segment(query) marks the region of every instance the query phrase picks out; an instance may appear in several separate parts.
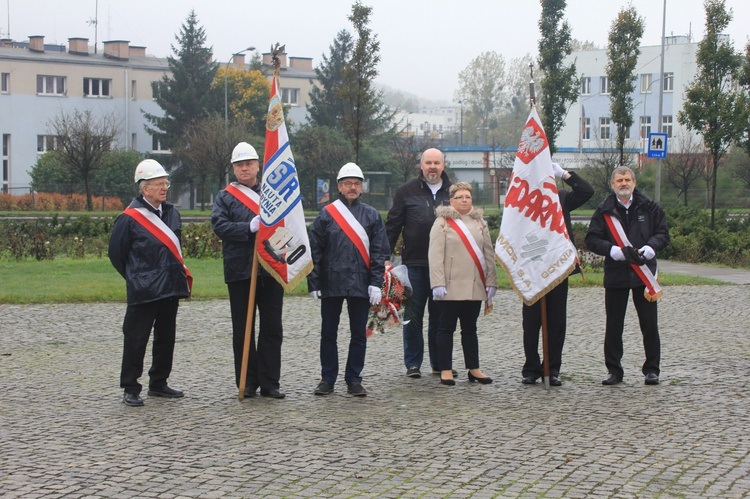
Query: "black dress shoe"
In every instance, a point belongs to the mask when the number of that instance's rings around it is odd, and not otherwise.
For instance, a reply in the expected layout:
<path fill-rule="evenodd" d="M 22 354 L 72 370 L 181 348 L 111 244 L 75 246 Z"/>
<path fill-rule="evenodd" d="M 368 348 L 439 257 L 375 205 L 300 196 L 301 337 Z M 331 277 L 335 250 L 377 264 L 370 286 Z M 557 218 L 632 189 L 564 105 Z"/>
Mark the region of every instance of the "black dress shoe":
<path fill-rule="evenodd" d="M 352 382 L 347 384 L 347 392 L 352 395 L 358 397 L 362 397 L 367 395 L 366 389 L 362 386 L 361 382 Z"/>
<path fill-rule="evenodd" d="M 269 389 L 268 390 L 261 388 L 260 393 L 261 397 L 268 397 L 272 398 L 281 399 L 285 398 L 286 395 L 277 388 Z"/>
<path fill-rule="evenodd" d="M 522 384 L 529 385 L 535 385 L 537 381 L 538 378 L 533 376 L 524 376 L 522 380 Z"/>
<path fill-rule="evenodd" d="M 317 386 L 314 391 L 314 395 L 328 395 L 333 393 L 334 389 L 333 385 L 327 382 L 322 380 Z"/>
<path fill-rule="evenodd" d="M 247 398 L 251 398 L 256 396 L 257 388 L 259 387 L 255 386 L 247 386 L 244 391 L 244 397 Z"/>
<path fill-rule="evenodd" d="M 168 398 L 180 398 L 184 396 L 183 392 L 165 385 L 165 386 L 158 388 L 149 388 L 148 392 L 147 392 L 149 396 L 163 397 Z"/>
<path fill-rule="evenodd" d="M 478 377 L 474 376 L 469 370 L 468 374 L 468 378 L 470 382 L 477 382 L 481 384 L 489 384 L 493 382 L 492 378 L 488 377 Z"/>
<path fill-rule="evenodd" d="M 658 385 L 659 383 L 659 376 L 655 373 L 648 373 L 645 377 L 645 385 Z"/>
<path fill-rule="evenodd" d="M 550 376 L 549 383 L 552 386 L 561 386 L 562 384 L 562 382 L 559 376 Z"/>
<path fill-rule="evenodd" d="M 134 394 L 125 392 L 123 398 L 123 403 L 127 405 L 132 407 L 136 407 L 143 406 L 144 403 L 139 394 Z"/>
<path fill-rule="evenodd" d="M 622 382 L 622 379 L 611 373 L 610 372 L 606 378 L 602 380 L 602 384 L 605 385 L 614 385 L 618 384 Z"/>
<path fill-rule="evenodd" d="M 440 379 L 440 383 L 444 385 L 450 386 L 454 386 L 456 384 L 454 379 L 445 379 L 441 377 Z"/>

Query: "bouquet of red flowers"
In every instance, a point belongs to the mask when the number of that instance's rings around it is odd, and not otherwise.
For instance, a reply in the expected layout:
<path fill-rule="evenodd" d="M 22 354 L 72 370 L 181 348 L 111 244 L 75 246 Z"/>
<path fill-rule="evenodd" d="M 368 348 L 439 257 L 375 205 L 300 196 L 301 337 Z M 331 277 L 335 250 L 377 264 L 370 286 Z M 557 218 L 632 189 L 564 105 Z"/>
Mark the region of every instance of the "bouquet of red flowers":
<path fill-rule="evenodd" d="M 383 333 L 386 325 L 407 324 L 403 320 L 403 312 L 404 304 L 411 292 L 411 286 L 409 282 L 407 268 L 403 265 L 391 265 L 386 268 L 384 275 L 384 281 L 382 289 L 382 298 L 380 304 L 370 307 L 370 315 L 365 336 L 369 338 L 376 333 Z"/>

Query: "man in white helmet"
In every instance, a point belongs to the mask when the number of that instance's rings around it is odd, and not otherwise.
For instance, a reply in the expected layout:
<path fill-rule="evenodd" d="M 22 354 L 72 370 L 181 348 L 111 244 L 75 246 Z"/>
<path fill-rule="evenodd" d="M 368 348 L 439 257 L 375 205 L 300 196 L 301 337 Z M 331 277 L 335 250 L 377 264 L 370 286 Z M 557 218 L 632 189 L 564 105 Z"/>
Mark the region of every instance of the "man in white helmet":
<path fill-rule="evenodd" d="M 244 350 L 244 339 L 248 310 L 251 273 L 256 237 L 260 225 L 259 208 L 260 185 L 258 181 L 259 157 L 254 147 L 246 142 L 241 142 L 234 147 L 231 159 L 234 175 L 237 180 L 218 193 L 212 211 L 212 229 L 222 241 L 225 281 L 228 287 L 231 312 L 235 378 L 236 386 L 240 385 L 241 368 Z M 283 336 L 282 319 L 283 287 L 259 265 L 256 288 L 256 308 L 259 314 L 260 326 L 256 345 L 253 322 L 248 366 L 244 396 L 249 397 L 255 396 L 259 387 L 261 396 L 280 399 L 286 396 L 280 390 L 281 348 Z"/>
<path fill-rule="evenodd" d="M 344 299 L 347 303 L 351 338 L 344 375 L 348 393 L 357 396 L 366 396 L 367 392 L 361 383 L 366 351 L 366 328 L 370 306 L 380 304 L 384 272 L 384 263 L 389 255 L 389 246 L 385 231 L 385 225 L 377 210 L 360 200 L 364 178 L 361 170 L 355 163 L 348 163 L 340 169 L 337 179 L 339 195 L 335 201 L 323 208 L 313 223 L 310 235 L 310 245 L 314 267 L 308 278 L 308 290 L 316 301 L 320 299 L 322 320 L 320 349 L 321 369 L 321 380 L 313 392 L 318 395 L 327 395 L 333 392 L 339 369 L 337 342 L 337 333 Z"/>
<path fill-rule="evenodd" d="M 165 199 L 170 185 L 167 172 L 157 161 L 148 158 L 137 165 L 134 177 L 140 193 L 116 220 L 109 242 L 109 258 L 115 268 L 125 278 L 127 285 L 127 308 L 123 324 L 124 344 L 120 383 L 124 391 L 123 403 L 130 406 L 144 406 L 140 393 L 143 388 L 138 381 L 143 372 L 144 358 L 152 328 L 154 333 L 148 395 L 169 398 L 183 398 L 183 392 L 169 387 L 167 383 L 172 368 L 176 329 L 176 316 L 180 298 L 189 297 L 192 279 L 180 253 L 181 218 L 176 208 Z"/>

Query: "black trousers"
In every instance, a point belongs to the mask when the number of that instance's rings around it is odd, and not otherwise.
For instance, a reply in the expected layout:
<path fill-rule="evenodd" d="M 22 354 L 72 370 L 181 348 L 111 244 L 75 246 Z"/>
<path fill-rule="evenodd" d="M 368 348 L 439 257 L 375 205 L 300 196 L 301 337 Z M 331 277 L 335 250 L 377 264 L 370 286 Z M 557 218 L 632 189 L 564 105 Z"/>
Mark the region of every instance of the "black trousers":
<path fill-rule="evenodd" d="M 461 328 L 461 341 L 466 369 L 479 369 L 479 356 L 477 332 L 477 321 L 481 308 L 482 301 L 468 301 L 439 301 L 435 303 L 442 308 L 440 326 L 437 333 L 437 340 L 439 364 L 439 370 L 452 370 L 453 334 L 459 321 Z"/>
<path fill-rule="evenodd" d="M 609 372 L 622 379 L 624 374 L 621 362 L 623 354 L 623 338 L 624 321 L 630 289 L 626 288 L 617 289 L 607 288 L 605 292 L 606 326 L 604 346 L 605 363 Z M 643 375 L 653 373 L 660 375 L 660 341 L 657 316 L 657 303 L 648 301 L 644 296 L 645 286 L 632 288 L 634 302 L 639 321 L 646 358 L 642 368 Z"/>
<path fill-rule="evenodd" d="M 149 388 L 157 389 L 165 387 L 172 369 L 174 348 L 176 332 L 176 318 L 179 302 L 179 298 L 167 298 L 148 303 L 127 306 L 123 326 L 124 344 L 120 380 L 120 385 L 126 393 L 140 394 L 142 386 L 138 381 L 143 372 L 144 360 L 146 350 L 152 329 L 154 333 L 152 352 L 152 364 L 149 370 Z"/>
<path fill-rule="evenodd" d="M 281 361 L 281 349 L 283 337 L 282 314 L 284 289 L 273 277 L 259 273 L 256 289 L 256 312 L 259 318 L 259 333 L 250 344 L 249 359 L 245 386 L 252 389 L 259 387 L 264 390 L 279 388 Z M 229 294 L 232 324 L 235 377 L 236 386 L 240 385 L 240 379 L 249 296 L 250 279 L 227 283 Z M 255 332 L 255 320 L 251 331 Z"/>
<path fill-rule="evenodd" d="M 322 380 L 332 385 L 336 382 L 339 368 L 337 338 L 338 329 L 344 300 L 346 300 L 349 322 L 350 339 L 344 377 L 346 384 L 362 381 L 361 373 L 364 368 L 367 342 L 366 331 L 368 316 L 370 305 L 367 298 L 347 297 L 330 297 L 321 299 L 321 318 L 322 318 L 320 347 L 321 375 Z"/>
<path fill-rule="evenodd" d="M 559 376 L 563 349 L 566 332 L 567 302 L 568 290 L 568 279 L 566 279 L 544 296 L 546 300 L 549 363 L 550 369 L 550 376 Z M 525 356 L 525 363 L 522 370 L 522 376 L 538 378 L 543 375 L 542 362 L 538 353 L 540 333 L 542 321 L 541 299 L 531 306 L 523 305 L 522 315 L 523 329 L 523 341 Z"/>

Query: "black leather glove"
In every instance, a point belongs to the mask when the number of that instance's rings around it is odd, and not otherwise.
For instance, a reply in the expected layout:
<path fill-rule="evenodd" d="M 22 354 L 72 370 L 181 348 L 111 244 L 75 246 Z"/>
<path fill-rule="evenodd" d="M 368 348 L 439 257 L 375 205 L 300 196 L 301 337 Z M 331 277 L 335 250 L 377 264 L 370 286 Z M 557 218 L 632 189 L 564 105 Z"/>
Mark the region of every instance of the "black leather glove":
<path fill-rule="evenodd" d="M 645 258 L 639 253 L 637 249 L 631 246 L 626 246 L 623 250 L 627 262 L 631 264 L 642 265 L 646 262 Z"/>

